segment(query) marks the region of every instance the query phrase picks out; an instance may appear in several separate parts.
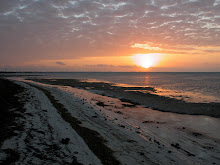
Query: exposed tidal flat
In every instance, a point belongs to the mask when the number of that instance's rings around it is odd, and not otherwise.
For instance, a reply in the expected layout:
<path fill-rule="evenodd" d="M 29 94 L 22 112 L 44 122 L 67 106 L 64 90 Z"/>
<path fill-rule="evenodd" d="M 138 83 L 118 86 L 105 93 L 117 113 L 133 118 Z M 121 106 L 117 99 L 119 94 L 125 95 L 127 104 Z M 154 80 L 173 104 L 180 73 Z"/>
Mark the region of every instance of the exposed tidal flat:
<path fill-rule="evenodd" d="M 128 86 L 121 86 L 111 83 L 75 79 L 35 78 L 30 78 L 14 77 L 9 80 L 25 89 L 22 93 L 17 95 L 24 105 L 22 113 L 16 112 L 22 115 L 15 120 L 18 126 L 20 123 L 22 129 L 16 130 L 16 134 L 7 139 L 3 140 L 0 153 L 1 160 L 6 159 L 15 152 L 17 156 L 15 162 L 23 164 L 97 164 L 205 164 L 219 164 L 220 160 L 219 154 L 220 150 L 220 136 L 219 103 L 193 103 L 182 100 L 157 95 L 157 89 L 152 87 Z M 13 152 L 7 153 L 8 149 Z"/>
<path fill-rule="evenodd" d="M 94 82 L 82 80 L 74 79 L 32 79 L 32 80 L 43 83 L 54 85 L 62 85 L 80 88 L 91 91 L 99 91 L 100 94 L 117 98 L 124 99 L 129 102 L 144 106 L 152 109 L 167 112 L 171 112 L 183 114 L 198 115 L 204 115 L 216 117 L 220 118 L 220 103 L 192 103 L 163 96 L 157 95 L 155 88 L 151 87 L 139 87 L 131 86 L 133 87 L 123 86 L 118 86 L 114 84 L 110 83 L 100 82 Z M 144 93 L 139 91 L 145 91 Z"/>

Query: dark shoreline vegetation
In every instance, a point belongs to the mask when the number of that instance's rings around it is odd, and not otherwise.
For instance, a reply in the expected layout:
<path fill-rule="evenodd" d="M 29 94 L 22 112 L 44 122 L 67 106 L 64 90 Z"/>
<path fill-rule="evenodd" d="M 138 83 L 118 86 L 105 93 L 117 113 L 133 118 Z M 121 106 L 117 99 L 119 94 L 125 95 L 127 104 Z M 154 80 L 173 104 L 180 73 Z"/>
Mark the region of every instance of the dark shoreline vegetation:
<path fill-rule="evenodd" d="M 71 125 L 71 126 L 79 135 L 85 142 L 88 146 L 101 161 L 103 164 L 108 165 L 118 165 L 122 164 L 113 156 L 113 151 L 109 148 L 108 148 L 106 144 L 108 142 L 102 137 L 101 137 L 99 133 L 82 126 L 81 125 L 81 121 L 71 115 L 68 111 L 62 104 L 58 102 L 50 92 L 50 91 L 46 89 L 35 85 L 29 84 L 31 86 L 37 88 L 37 89 L 42 91 L 46 95 L 63 119 Z"/>
<path fill-rule="evenodd" d="M 76 88 L 80 88 L 86 90 L 92 91 L 93 90 L 97 90 L 102 91 L 102 95 L 118 98 L 125 100 L 130 103 L 139 105 L 143 105 L 152 109 L 155 110 L 166 112 L 170 112 L 182 114 L 195 115 L 204 115 L 213 117 L 220 118 L 220 103 L 190 103 L 180 100 L 176 100 L 176 99 L 163 96 L 159 96 L 155 94 L 149 93 L 144 93 L 137 91 L 131 91 L 137 89 L 139 90 L 154 91 L 154 88 L 148 87 L 140 89 L 140 87 L 131 87 L 129 92 L 129 87 L 124 87 L 116 86 L 113 84 L 101 82 L 89 82 L 81 81 L 77 79 L 28 79 L 30 80 L 42 83 L 54 85 L 58 85 L 71 86 Z"/>
<path fill-rule="evenodd" d="M 24 104 L 19 98 L 17 95 L 22 93 L 26 89 L 8 80 L 0 78 L 0 108 L 1 106 L 0 115 L 0 146 L 2 146 L 3 142 L 7 139 L 17 135 L 14 131 L 21 131 L 23 130 L 23 126 L 22 124 L 18 124 L 15 122 L 17 117 L 22 118 L 22 117 L 23 116 L 16 112 L 24 113 L 25 109 L 23 108 Z M 19 159 L 19 155 L 17 151 L 11 149 L 7 149 L 5 150 L 1 150 L 7 154 L 7 158 L 4 160 L 0 162 L 0 163 L 5 164 L 10 164 L 15 162 Z"/>

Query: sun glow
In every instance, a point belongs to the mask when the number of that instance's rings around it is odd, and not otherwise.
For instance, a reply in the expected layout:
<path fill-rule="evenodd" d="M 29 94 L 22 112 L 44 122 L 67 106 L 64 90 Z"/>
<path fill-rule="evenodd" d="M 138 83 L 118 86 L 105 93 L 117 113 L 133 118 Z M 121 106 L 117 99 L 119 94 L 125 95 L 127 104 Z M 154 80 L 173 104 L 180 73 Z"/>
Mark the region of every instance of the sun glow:
<path fill-rule="evenodd" d="M 133 56 L 134 60 L 134 61 L 136 64 L 137 65 L 142 66 L 140 67 L 146 68 L 146 69 L 157 65 L 161 58 L 161 55 L 163 54 L 157 53 L 152 53 L 148 54 L 136 54 Z"/>

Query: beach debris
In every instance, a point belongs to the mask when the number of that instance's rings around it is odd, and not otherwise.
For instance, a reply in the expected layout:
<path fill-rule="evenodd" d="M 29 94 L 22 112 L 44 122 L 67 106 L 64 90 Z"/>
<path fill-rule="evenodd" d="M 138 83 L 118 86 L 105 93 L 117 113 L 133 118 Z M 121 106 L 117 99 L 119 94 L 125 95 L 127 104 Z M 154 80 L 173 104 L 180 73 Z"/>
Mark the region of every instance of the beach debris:
<path fill-rule="evenodd" d="M 166 122 L 157 122 L 157 124 L 166 124 Z"/>
<path fill-rule="evenodd" d="M 69 143 L 70 139 L 68 138 L 64 138 L 66 139 L 62 138 L 61 142 L 62 144 L 66 144 L 67 145 Z"/>
<path fill-rule="evenodd" d="M 204 149 L 208 149 L 209 150 L 214 149 L 214 147 L 207 146 L 203 146 Z"/>
<path fill-rule="evenodd" d="M 174 144 L 172 142 L 171 146 L 176 147 L 174 148 L 180 149 L 180 145 L 178 143 Z"/>
<path fill-rule="evenodd" d="M 96 104 L 99 106 L 105 107 L 103 106 L 110 106 L 103 103 L 105 102 L 98 101 Z"/>
<path fill-rule="evenodd" d="M 138 153 L 141 155 L 146 155 L 142 152 Z"/>
<path fill-rule="evenodd" d="M 145 122 L 141 122 L 144 123 L 153 123 L 153 121 L 143 121 Z"/>
<path fill-rule="evenodd" d="M 125 128 L 125 126 L 120 124 L 117 125 L 120 127 Z"/>
<path fill-rule="evenodd" d="M 120 111 L 114 111 L 115 113 L 123 115 L 121 114 L 124 114 Z"/>
<path fill-rule="evenodd" d="M 201 137 L 203 135 L 201 133 L 193 132 L 192 135 L 196 137 Z"/>
<path fill-rule="evenodd" d="M 195 155 L 185 150 L 184 150 L 187 154 L 187 156 L 195 156 Z"/>
<path fill-rule="evenodd" d="M 154 142 L 159 145 L 160 145 L 160 142 L 154 139 Z"/>

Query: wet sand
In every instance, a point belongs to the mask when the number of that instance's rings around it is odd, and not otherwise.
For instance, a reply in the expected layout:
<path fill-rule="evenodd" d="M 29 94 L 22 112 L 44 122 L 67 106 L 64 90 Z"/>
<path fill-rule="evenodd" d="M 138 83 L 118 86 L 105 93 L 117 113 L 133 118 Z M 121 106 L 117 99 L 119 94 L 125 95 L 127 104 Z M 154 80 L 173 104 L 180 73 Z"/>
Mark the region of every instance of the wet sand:
<path fill-rule="evenodd" d="M 220 103 L 191 103 L 176 99 L 157 95 L 151 93 L 156 89 L 149 87 L 124 87 L 116 86 L 115 84 L 100 82 L 89 82 L 81 80 L 73 79 L 30 79 L 37 82 L 39 82 L 54 85 L 61 85 L 70 86 L 72 87 L 79 88 L 90 91 L 98 91 L 101 93 L 100 94 L 117 98 L 124 99 L 128 102 L 134 103 L 137 104 L 156 110 L 164 112 L 170 112 L 182 114 L 197 115 L 203 115 L 215 117 L 220 118 Z M 146 92 L 147 93 L 140 92 L 136 90 L 145 90 Z"/>

